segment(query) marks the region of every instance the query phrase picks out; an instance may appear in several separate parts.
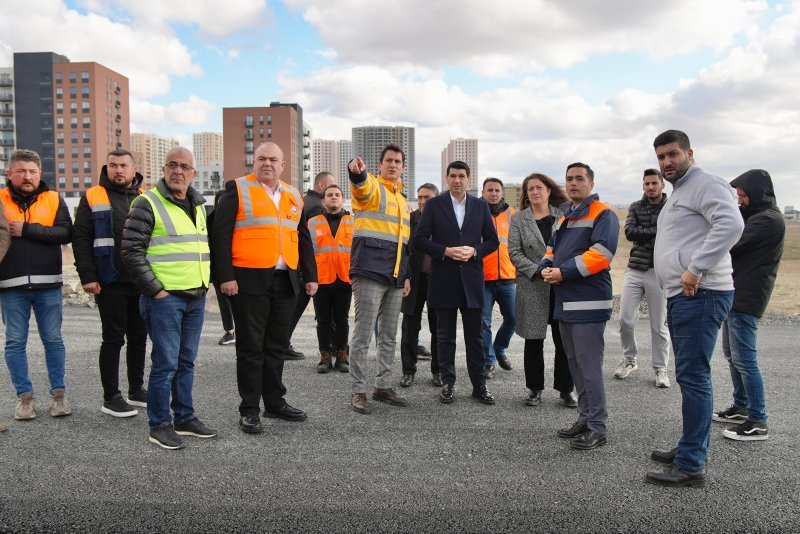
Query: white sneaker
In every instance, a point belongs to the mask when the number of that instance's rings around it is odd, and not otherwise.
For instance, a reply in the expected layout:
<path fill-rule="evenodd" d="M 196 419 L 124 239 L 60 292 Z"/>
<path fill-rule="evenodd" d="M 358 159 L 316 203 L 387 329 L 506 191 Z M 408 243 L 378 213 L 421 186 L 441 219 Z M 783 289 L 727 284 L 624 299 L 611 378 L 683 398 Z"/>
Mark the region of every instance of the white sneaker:
<path fill-rule="evenodd" d="M 656 376 L 655 383 L 656 388 L 669 388 L 671 385 L 670 381 L 668 377 L 666 368 L 656 368 L 655 371 Z"/>
<path fill-rule="evenodd" d="M 630 374 L 638 368 L 638 364 L 634 361 L 630 361 L 624 358 L 623 358 L 616 368 L 614 375 L 616 378 L 621 379 L 627 378 Z"/>

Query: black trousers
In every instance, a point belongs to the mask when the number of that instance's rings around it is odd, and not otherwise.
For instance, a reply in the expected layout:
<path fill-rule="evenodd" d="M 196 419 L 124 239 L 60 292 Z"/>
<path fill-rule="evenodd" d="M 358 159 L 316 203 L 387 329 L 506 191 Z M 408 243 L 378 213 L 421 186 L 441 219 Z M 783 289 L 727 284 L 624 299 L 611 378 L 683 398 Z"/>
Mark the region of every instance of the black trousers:
<path fill-rule="evenodd" d="M 544 390 L 544 339 L 526 339 L 524 345 L 524 365 L 526 384 L 529 390 L 540 391 Z M 563 393 L 572 391 L 574 387 L 573 380 L 570 372 L 557 321 L 552 321 L 551 328 L 555 347 L 554 366 L 554 377 L 553 388 Z"/>
<path fill-rule="evenodd" d="M 314 308 L 317 320 L 317 335 L 320 350 L 344 350 L 348 347 L 349 327 L 349 314 L 352 298 L 352 286 L 348 283 L 337 279 L 334 283 L 319 285 L 317 293 L 313 297 Z"/>
<path fill-rule="evenodd" d="M 401 357 L 403 374 L 416 375 L 418 357 L 417 353 L 418 339 L 421 328 L 422 311 L 426 301 L 428 276 L 421 276 L 417 282 L 418 286 L 413 289 L 417 294 L 413 314 L 403 314 L 401 329 Z M 436 311 L 428 307 L 428 324 L 431 335 L 431 374 L 439 374 L 438 346 L 436 328 Z"/>
<path fill-rule="evenodd" d="M 436 308 L 436 324 L 439 364 L 443 384 L 454 385 L 456 380 L 455 363 L 456 335 L 456 326 L 457 312 L 461 312 L 465 341 L 466 355 L 468 372 L 473 388 L 484 387 L 486 382 L 484 363 L 484 351 L 481 333 L 482 325 L 482 308 Z"/>
<path fill-rule="evenodd" d="M 236 329 L 237 382 L 241 400 L 239 411 L 242 416 L 259 414 L 259 404 L 262 397 L 266 408 L 272 410 L 278 409 L 287 403 L 283 398 L 287 391 L 282 382 L 282 376 L 284 364 L 283 352 L 288 343 L 288 335 L 291 316 L 295 303 L 295 297 L 289 276 L 276 271 L 273 281 L 273 286 L 267 295 L 255 295 L 241 292 L 231 298 L 231 302 Z"/>
<path fill-rule="evenodd" d="M 127 339 L 126 361 L 129 393 L 142 390 L 147 334 L 146 325 L 140 314 L 139 307 L 140 293 L 134 284 L 109 284 L 102 286 L 100 294 L 94 297 L 100 314 L 102 330 L 102 338 L 99 357 L 99 366 L 102 386 L 104 391 L 104 399 L 109 400 L 114 396 L 121 393 L 119 387 L 119 366 L 121 350 Z"/>
<path fill-rule="evenodd" d="M 225 332 L 230 332 L 234 331 L 234 320 L 229 297 L 221 292 L 219 288 L 219 284 L 213 283 L 221 316 L 223 327 Z"/>

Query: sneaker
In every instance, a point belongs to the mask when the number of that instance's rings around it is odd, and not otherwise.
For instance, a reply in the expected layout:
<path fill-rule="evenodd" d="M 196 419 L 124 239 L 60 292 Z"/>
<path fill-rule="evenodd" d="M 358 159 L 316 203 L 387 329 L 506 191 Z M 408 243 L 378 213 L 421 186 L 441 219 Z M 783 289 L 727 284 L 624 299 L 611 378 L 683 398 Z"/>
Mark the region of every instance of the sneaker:
<path fill-rule="evenodd" d="M 65 390 L 62 388 L 57 388 L 52 391 L 49 406 L 49 413 L 51 417 L 60 417 L 72 415 L 72 409 L 65 397 Z"/>
<path fill-rule="evenodd" d="M 718 422 L 735 423 L 742 423 L 747 421 L 747 413 L 745 409 L 732 405 L 728 409 L 720 411 L 714 412 L 712 416 L 713 420 Z"/>
<path fill-rule="evenodd" d="M 218 431 L 209 427 L 203 423 L 196 417 L 195 417 L 175 426 L 174 430 L 176 434 L 183 436 L 192 436 L 202 438 L 212 438 L 217 435 Z"/>
<path fill-rule="evenodd" d="M 109 400 L 104 402 L 101 408 L 101 412 L 115 417 L 122 418 L 137 416 L 139 412 L 124 400 L 121 394 L 117 394 Z"/>
<path fill-rule="evenodd" d="M 730 428 L 725 429 L 723 432 L 723 436 L 729 439 L 741 441 L 751 441 L 764 440 L 768 439 L 768 433 L 767 424 L 754 422 L 750 420 L 746 420 L 745 422 Z"/>
<path fill-rule="evenodd" d="M 616 368 L 614 375 L 616 378 L 621 379 L 627 378 L 632 372 L 638 369 L 638 365 L 635 360 L 631 361 L 623 358 Z"/>
<path fill-rule="evenodd" d="M 671 385 L 670 381 L 668 377 L 666 368 L 657 368 L 655 371 L 656 376 L 655 383 L 656 388 L 669 388 Z"/>
<path fill-rule="evenodd" d="M 163 448 L 171 450 L 175 450 L 184 448 L 185 444 L 180 436 L 175 431 L 171 423 L 169 422 L 165 422 L 155 427 L 151 427 L 149 435 L 149 442 L 153 443 Z"/>
<path fill-rule="evenodd" d="M 416 351 L 418 360 L 429 360 L 432 358 L 432 354 L 427 348 L 422 345 L 418 345 L 417 349 Z"/>
<path fill-rule="evenodd" d="M 147 389 L 141 389 L 135 392 L 129 392 L 127 401 L 129 405 L 147 408 Z"/>
<path fill-rule="evenodd" d="M 16 420 L 31 420 L 35 418 L 37 414 L 34 402 L 33 392 L 26 392 L 19 395 L 17 400 L 14 418 Z"/>
<path fill-rule="evenodd" d="M 218 342 L 219 345 L 228 345 L 235 344 L 236 341 L 235 334 L 231 332 L 225 332 L 225 333 L 220 339 Z"/>

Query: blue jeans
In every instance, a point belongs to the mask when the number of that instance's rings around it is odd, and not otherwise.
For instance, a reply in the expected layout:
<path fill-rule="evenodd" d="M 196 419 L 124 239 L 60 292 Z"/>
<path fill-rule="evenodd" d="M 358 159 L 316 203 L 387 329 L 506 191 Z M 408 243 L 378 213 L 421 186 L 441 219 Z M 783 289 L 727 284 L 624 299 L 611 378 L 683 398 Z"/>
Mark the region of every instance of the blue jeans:
<path fill-rule="evenodd" d="M 28 372 L 27 344 L 31 309 L 34 311 L 40 338 L 43 344 L 51 391 L 58 388 L 64 388 L 65 362 L 66 354 L 61 332 L 62 318 L 62 287 L 41 289 L 14 288 L 0 291 L 0 305 L 2 309 L 2 318 L 6 329 L 5 358 L 17 395 L 34 391 Z"/>
<path fill-rule="evenodd" d="M 759 321 L 759 317 L 735 311 L 731 311 L 722 326 L 723 334 L 722 344 L 725 358 L 728 362 L 733 384 L 733 404 L 738 407 L 747 409 L 748 419 L 754 422 L 767 423 L 767 417 L 765 409 L 765 397 L 762 377 L 757 360 L 756 337 Z"/>
<path fill-rule="evenodd" d="M 678 453 L 674 463 L 682 469 L 692 471 L 704 469 L 710 437 L 713 406 L 713 397 L 710 364 L 720 328 L 732 304 L 733 291 L 718 291 L 699 289 L 696 296 L 688 297 L 681 294 L 669 298 L 667 302 L 667 321 L 675 356 L 676 379 L 681 388 L 682 402 L 683 434 L 678 444 Z"/>
<path fill-rule="evenodd" d="M 147 396 L 147 410 L 150 428 L 171 420 L 170 407 L 174 415 L 174 424 L 178 425 L 194 417 L 192 394 L 195 361 L 204 319 L 205 298 L 191 298 L 171 295 L 161 299 L 140 296 L 140 312 L 146 323 L 148 332 L 152 342 L 151 365 Z"/>
<path fill-rule="evenodd" d="M 497 365 L 497 356 L 504 357 L 515 329 L 515 304 L 516 284 L 501 284 L 485 283 L 482 328 L 482 333 L 485 355 L 485 365 Z M 492 312 L 495 301 L 498 303 L 503 321 L 492 343 Z"/>

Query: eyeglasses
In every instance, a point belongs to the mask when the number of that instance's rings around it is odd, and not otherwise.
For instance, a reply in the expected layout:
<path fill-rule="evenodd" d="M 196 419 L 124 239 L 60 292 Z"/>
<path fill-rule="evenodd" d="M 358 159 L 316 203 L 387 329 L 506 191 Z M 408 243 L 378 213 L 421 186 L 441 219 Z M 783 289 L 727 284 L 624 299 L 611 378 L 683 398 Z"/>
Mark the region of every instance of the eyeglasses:
<path fill-rule="evenodd" d="M 175 162 L 171 161 L 167 163 L 166 162 L 165 167 L 170 170 L 175 171 L 178 167 L 184 172 L 190 172 L 196 170 L 188 164 L 179 164 Z"/>

